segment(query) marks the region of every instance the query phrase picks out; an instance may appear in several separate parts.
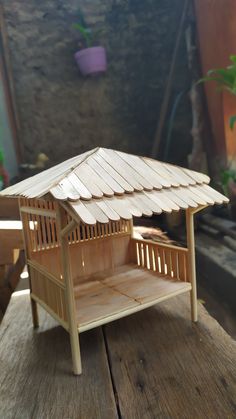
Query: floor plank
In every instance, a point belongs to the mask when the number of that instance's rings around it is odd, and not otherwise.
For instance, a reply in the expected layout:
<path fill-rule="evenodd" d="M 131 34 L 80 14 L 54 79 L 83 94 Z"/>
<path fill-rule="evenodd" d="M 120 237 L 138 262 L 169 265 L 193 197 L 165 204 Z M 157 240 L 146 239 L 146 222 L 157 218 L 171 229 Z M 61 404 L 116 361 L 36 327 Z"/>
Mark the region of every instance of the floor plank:
<path fill-rule="evenodd" d="M 142 305 L 146 304 L 153 305 L 158 302 L 182 293 L 191 291 L 191 283 L 185 282 L 162 276 L 147 269 L 140 268 L 130 264 L 100 273 L 93 274 L 92 279 L 88 278 L 74 287 L 76 303 L 78 327 L 80 331 L 85 327 L 89 329 L 95 326 L 100 319 L 104 323 L 114 320 L 114 316 L 120 317 L 142 309 Z"/>
<path fill-rule="evenodd" d="M 4 419 L 26 419 L 30 418 L 37 419 L 98 419 L 110 419 L 117 418 L 117 412 L 111 382 L 105 347 L 101 327 L 81 335 L 81 348 L 83 363 L 83 374 L 76 378 L 72 373 L 72 368 L 68 334 L 49 317 L 44 311 L 40 309 L 40 328 L 36 331 L 32 330 L 29 295 L 22 295 L 13 297 L 0 329 L 0 386 L 1 390 L 0 403 L 0 417 Z"/>
<path fill-rule="evenodd" d="M 129 419 L 169 418 L 174 419 L 232 418 L 236 418 L 236 344 L 223 330 L 215 320 L 211 318 L 200 303 L 200 316 L 198 325 L 192 325 L 190 320 L 189 299 L 187 295 L 182 295 L 171 300 L 105 326 L 105 334 L 109 355 L 113 379 L 122 418 Z"/>

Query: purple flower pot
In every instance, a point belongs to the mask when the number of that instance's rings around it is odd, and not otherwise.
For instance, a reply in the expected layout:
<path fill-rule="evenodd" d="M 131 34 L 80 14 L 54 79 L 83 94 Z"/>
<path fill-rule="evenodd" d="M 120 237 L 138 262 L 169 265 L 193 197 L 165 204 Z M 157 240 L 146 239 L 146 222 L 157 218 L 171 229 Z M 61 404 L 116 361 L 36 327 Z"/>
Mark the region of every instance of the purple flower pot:
<path fill-rule="evenodd" d="M 76 52 L 74 56 L 78 66 L 83 76 L 104 72 L 105 72 L 107 68 L 106 53 L 105 48 L 100 46 L 96 47 L 92 47 L 80 50 L 81 51 Z"/>

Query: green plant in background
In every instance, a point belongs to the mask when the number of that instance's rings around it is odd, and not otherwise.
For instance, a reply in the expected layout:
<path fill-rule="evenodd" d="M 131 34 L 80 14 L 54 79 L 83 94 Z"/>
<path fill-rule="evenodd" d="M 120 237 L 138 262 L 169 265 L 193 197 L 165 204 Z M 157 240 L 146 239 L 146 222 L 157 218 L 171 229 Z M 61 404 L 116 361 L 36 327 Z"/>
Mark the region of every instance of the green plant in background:
<path fill-rule="evenodd" d="M 79 23 L 78 22 L 74 24 L 73 23 L 73 28 L 78 30 L 84 39 L 87 48 L 91 47 L 93 43 L 93 37 L 91 31 L 91 29 L 83 26 Z"/>
<path fill-rule="evenodd" d="M 230 57 L 231 65 L 225 68 L 221 68 L 209 70 L 206 76 L 201 79 L 200 79 L 198 83 L 211 81 L 215 81 L 217 84 L 219 89 L 222 90 L 226 90 L 228 91 L 235 96 L 236 96 L 236 55 L 231 55 Z M 230 118 L 229 123 L 231 129 L 233 129 L 236 121 L 236 115 L 232 115 Z"/>
<path fill-rule="evenodd" d="M 225 68 L 221 68 L 209 70 L 206 76 L 199 80 L 198 83 L 206 82 L 211 81 L 216 81 L 219 90 L 224 90 L 229 91 L 232 95 L 236 96 L 236 55 L 231 55 L 230 58 L 231 64 Z M 227 196 L 229 195 L 229 182 L 234 181 L 236 184 L 236 170 L 232 169 L 229 167 L 221 172 L 221 177 L 220 181 L 222 189 Z M 232 115 L 229 120 L 229 125 L 232 131 L 236 122 L 236 115 Z"/>
<path fill-rule="evenodd" d="M 221 184 L 223 191 L 226 196 L 229 196 L 229 188 L 228 190 L 229 182 L 231 182 L 232 181 L 236 183 L 236 171 L 232 169 L 229 168 L 224 170 L 221 173 Z"/>
<path fill-rule="evenodd" d="M 92 47 L 96 41 L 98 37 L 103 31 L 104 30 L 100 30 L 94 31 L 89 27 L 88 26 L 81 11 L 79 10 L 78 14 L 79 16 L 78 21 L 72 25 L 74 29 L 78 30 L 82 37 L 85 43 L 85 47 L 88 48 Z"/>

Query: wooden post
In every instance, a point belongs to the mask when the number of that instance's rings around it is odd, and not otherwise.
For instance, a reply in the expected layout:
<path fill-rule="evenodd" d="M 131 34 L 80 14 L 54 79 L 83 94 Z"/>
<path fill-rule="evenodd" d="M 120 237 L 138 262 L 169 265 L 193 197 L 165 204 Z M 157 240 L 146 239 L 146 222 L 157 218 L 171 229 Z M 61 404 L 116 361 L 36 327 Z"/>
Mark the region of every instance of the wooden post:
<path fill-rule="evenodd" d="M 57 212 L 58 216 L 57 220 L 59 228 L 60 234 L 61 253 L 63 272 L 66 290 L 67 312 L 69 328 L 70 339 L 72 355 L 73 367 L 73 371 L 75 375 L 80 375 L 82 372 L 80 350 L 79 340 L 79 336 L 76 318 L 76 311 L 74 294 L 73 283 L 71 273 L 70 261 L 69 250 L 69 246 L 67 238 L 68 233 L 68 229 L 64 229 L 65 234 L 63 234 L 63 216 L 62 211 L 60 208 Z M 72 228 L 75 226 L 72 224 Z"/>
<path fill-rule="evenodd" d="M 187 209 L 186 212 L 186 224 L 187 236 L 188 258 L 188 274 L 192 287 L 192 289 L 190 293 L 191 299 L 191 315 L 193 323 L 198 321 L 197 302 L 197 298 L 196 275 L 195 252 L 194 226 L 194 212 L 190 210 L 192 209 Z"/>
<path fill-rule="evenodd" d="M 22 224 L 23 230 L 22 228 L 23 234 L 24 246 L 26 259 L 26 263 L 31 257 L 31 252 L 29 236 L 29 228 L 30 228 L 26 218 L 26 214 L 22 212 L 21 211 L 21 202 L 19 197 L 18 202 Z M 31 306 L 32 318 L 34 328 L 38 328 L 39 326 L 39 321 L 37 305 L 36 301 L 31 298 L 32 287 L 31 283 L 30 272 L 30 268 L 27 262 L 28 273 L 29 277 L 30 297 Z"/>

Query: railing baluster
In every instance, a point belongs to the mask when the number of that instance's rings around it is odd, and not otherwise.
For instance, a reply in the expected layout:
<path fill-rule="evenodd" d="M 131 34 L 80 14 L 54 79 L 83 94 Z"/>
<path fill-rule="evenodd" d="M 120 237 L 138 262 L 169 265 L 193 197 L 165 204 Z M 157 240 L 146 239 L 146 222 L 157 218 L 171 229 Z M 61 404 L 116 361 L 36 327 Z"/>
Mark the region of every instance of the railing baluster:
<path fill-rule="evenodd" d="M 172 268 L 172 277 L 174 278 L 178 278 L 178 273 L 177 256 L 177 252 L 173 250 L 171 250 L 171 254 Z"/>
<path fill-rule="evenodd" d="M 160 248 L 159 250 L 160 260 L 160 273 L 163 275 L 165 275 L 165 256 L 164 249 Z"/>
<path fill-rule="evenodd" d="M 183 254 L 179 252 L 178 255 L 178 260 L 179 274 L 179 278 L 181 281 L 185 281 L 185 273 L 184 260 L 184 256 Z"/>
<path fill-rule="evenodd" d="M 159 248 L 156 246 L 155 245 L 154 251 L 154 255 L 155 261 L 156 271 L 159 273 L 161 273 L 160 259 L 159 252 Z"/>
<path fill-rule="evenodd" d="M 146 268 L 148 268 L 148 264 L 147 253 L 147 247 L 146 243 L 144 243 L 143 248 L 143 253 L 144 258 L 143 260 L 145 269 Z"/>
<path fill-rule="evenodd" d="M 155 271 L 163 276 L 167 276 L 176 280 L 187 281 L 188 254 L 188 250 L 186 248 L 176 247 L 178 246 L 167 245 L 149 241 L 145 241 L 140 239 L 132 239 L 135 244 L 136 254 L 136 259 L 138 266 L 140 266 L 150 270 Z"/>
<path fill-rule="evenodd" d="M 153 246 L 151 245 L 148 246 L 149 252 L 149 264 L 150 270 L 155 271 L 155 270 L 153 262 Z"/>
<path fill-rule="evenodd" d="M 166 273 L 170 278 L 171 276 L 172 267 L 171 262 L 171 253 L 169 249 L 166 249 L 165 251 L 165 255 L 166 269 Z"/>

